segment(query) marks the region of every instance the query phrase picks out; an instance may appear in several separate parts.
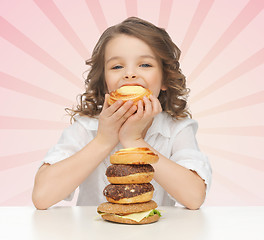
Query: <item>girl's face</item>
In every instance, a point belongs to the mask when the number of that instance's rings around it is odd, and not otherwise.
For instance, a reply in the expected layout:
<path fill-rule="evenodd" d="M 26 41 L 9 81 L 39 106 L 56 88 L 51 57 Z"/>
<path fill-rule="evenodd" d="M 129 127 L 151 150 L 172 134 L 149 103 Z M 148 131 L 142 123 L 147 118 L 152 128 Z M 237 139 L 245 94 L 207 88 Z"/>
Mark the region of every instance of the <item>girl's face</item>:
<path fill-rule="evenodd" d="M 139 85 L 144 87 L 150 89 L 157 98 L 161 89 L 163 90 L 167 89 L 162 85 L 162 71 L 161 64 L 149 46 L 143 41 L 135 37 L 130 36 L 121 34 L 114 38 L 109 41 L 106 46 L 105 53 L 105 79 L 107 86 L 109 92 L 113 91 L 125 85 Z"/>

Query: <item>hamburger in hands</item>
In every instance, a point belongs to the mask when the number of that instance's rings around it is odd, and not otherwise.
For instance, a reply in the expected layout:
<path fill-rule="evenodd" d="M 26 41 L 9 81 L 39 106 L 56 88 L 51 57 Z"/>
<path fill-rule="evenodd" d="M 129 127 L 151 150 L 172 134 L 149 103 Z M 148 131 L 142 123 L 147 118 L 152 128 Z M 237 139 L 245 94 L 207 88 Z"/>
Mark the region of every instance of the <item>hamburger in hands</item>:
<path fill-rule="evenodd" d="M 118 100 L 122 100 L 125 102 L 129 100 L 131 100 L 135 103 L 133 104 L 136 105 L 139 100 L 143 100 L 144 95 L 145 96 L 149 98 L 149 97 L 152 93 L 150 90 L 138 85 L 134 85 L 132 86 L 123 86 L 120 88 L 110 93 L 110 97 L 108 99 L 108 104 L 111 105 L 117 101 Z"/>

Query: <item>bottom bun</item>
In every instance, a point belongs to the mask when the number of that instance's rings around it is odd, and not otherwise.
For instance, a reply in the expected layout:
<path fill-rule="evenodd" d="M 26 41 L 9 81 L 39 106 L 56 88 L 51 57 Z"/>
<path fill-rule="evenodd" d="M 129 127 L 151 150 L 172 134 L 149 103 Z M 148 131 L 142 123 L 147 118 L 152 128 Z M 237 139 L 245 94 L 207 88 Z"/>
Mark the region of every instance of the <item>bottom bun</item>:
<path fill-rule="evenodd" d="M 156 214 L 152 216 L 147 217 L 144 218 L 139 222 L 129 219 L 122 218 L 112 214 L 106 214 L 102 215 L 102 218 L 108 221 L 119 223 L 126 224 L 147 224 L 152 223 L 158 221 L 160 217 Z"/>
<path fill-rule="evenodd" d="M 154 191 L 151 191 L 134 197 L 128 198 L 123 198 L 119 200 L 115 200 L 109 197 L 106 197 L 107 201 L 111 203 L 125 204 L 138 203 L 142 203 L 150 201 L 152 199 Z"/>
<path fill-rule="evenodd" d="M 107 177 L 108 181 L 112 184 L 137 184 L 148 183 L 153 179 L 154 173 L 152 172 L 143 172 L 145 173 L 140 173 L 132 174 L 127 176 L 117 177 Z"/>

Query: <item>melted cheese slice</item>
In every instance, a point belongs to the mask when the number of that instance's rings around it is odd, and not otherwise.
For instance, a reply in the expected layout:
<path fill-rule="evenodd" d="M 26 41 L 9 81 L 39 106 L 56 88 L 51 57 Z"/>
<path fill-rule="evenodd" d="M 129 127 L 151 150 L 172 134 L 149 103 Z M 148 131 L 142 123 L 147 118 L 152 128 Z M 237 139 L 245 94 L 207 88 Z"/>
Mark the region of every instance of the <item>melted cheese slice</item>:
<path fill-rule="evenodd" d="M 139 222 L 144 218 L 148 216 L 152 210 L 147 211 L 138 213 L 129 214 L 129 215 L 122 216 L 116 215 L 122 218 L 134 220 L 134 221 Z"/>
<path fill-rule="evenodd" d="M 134 213 L 122 216 L 121 215 L 113 214 L 111 214 L 121 218 L 129 219 L 133 220 L 137 222 L 140 222 L 141 220 L 149 215 L 153 209 L 151 209 L 151 210 L 138 213 Z M 98 214 L 103 215 L 107 214 L 109 213 L 100 213 Z"/>

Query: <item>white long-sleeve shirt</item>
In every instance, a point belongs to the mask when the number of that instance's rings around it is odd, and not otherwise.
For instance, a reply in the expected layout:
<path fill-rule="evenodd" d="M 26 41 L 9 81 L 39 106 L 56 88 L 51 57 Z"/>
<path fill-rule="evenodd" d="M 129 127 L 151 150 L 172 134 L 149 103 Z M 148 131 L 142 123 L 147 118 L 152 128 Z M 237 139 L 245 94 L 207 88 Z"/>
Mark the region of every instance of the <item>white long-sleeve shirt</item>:
<path fill-rule="evenodd" d="M 148 130 L 145 137 L 146 142 L 161 154 L 182 166 L 195 171 L 205 181 L 207 193 L 210 187 L 212 171 L 210 164 L 207 158 L 199 149 L 195 136 L 198 126 L 197 121 L 187 118 L 180 120 L 174 120 L 167 113 L 163 112 L 155 116 L 151 126 Z M 73 124 L 64 130 L 57 144 L 49 150 L 42 163 L 47 163 L 52 164 L 65 159 L 71 156 L 80 150 L 85 146 L 96 136 L 98 127 L 98 119 L 84 116 L 75 116 L 75 120 Z M 105 174 L 107 168 L 110 164 L 109 156 L 123 147 L 119 143 L 108 157 L 93 171 L 79 187 L 79 194 L 77 202 L 77 206 L 92 205 L 98 205 L 106 200 L 103 194 L 103 190 L 109 183 Z M 167 205 L 172 206 L 176 205 L 176 200 L 172 197 L 153 179 L 151 182 L 155 189 L 153 199 L 158 205 L 163 206 Z M 72 200 L 74 193 L 72 193 L 66 200 Z"/>

